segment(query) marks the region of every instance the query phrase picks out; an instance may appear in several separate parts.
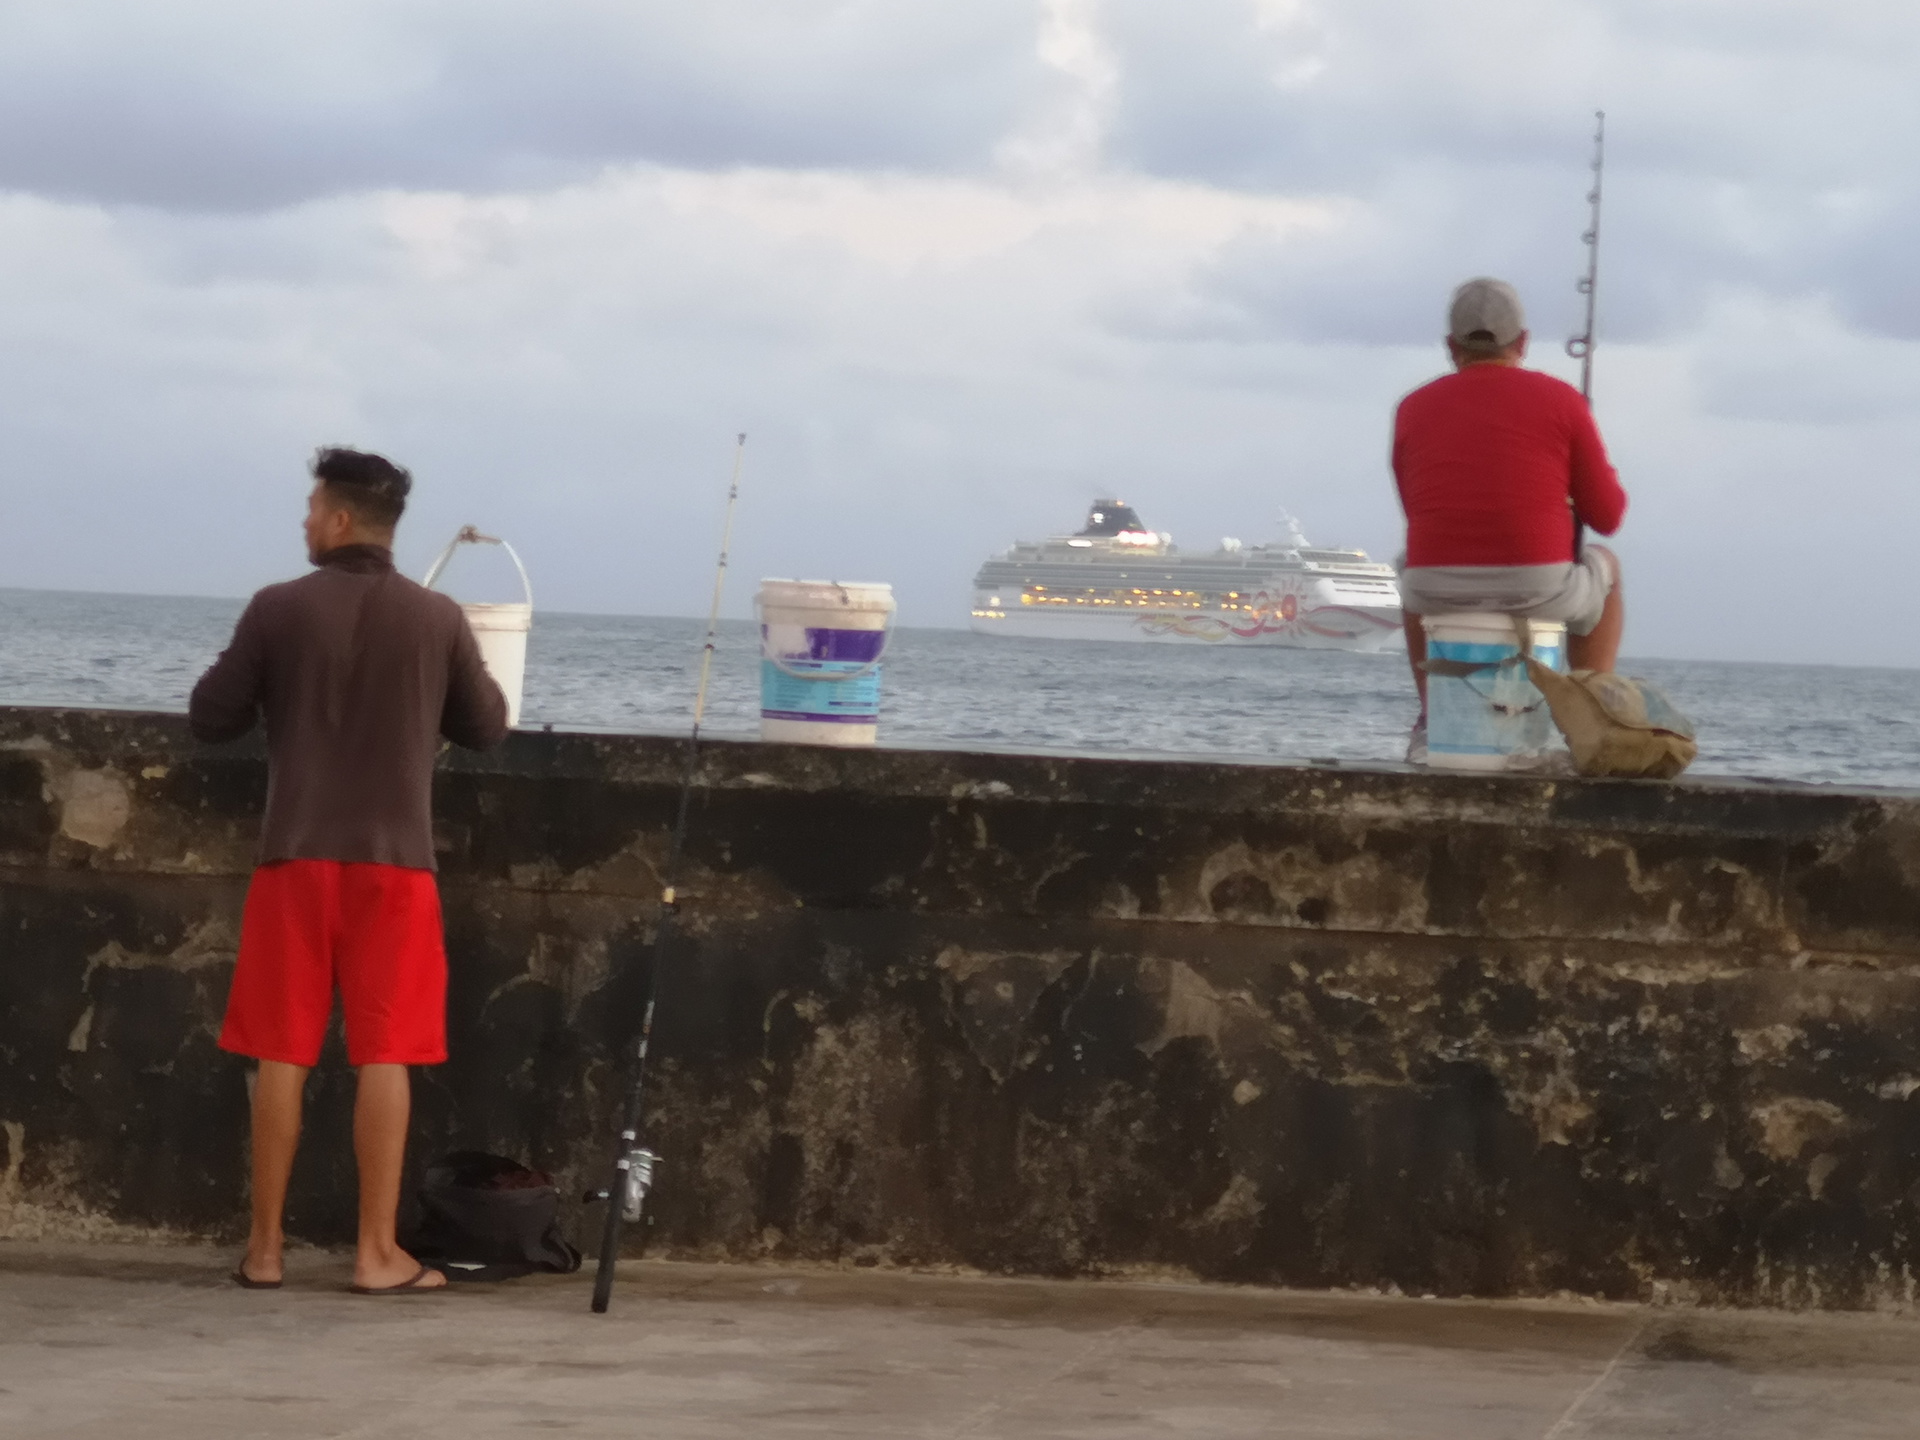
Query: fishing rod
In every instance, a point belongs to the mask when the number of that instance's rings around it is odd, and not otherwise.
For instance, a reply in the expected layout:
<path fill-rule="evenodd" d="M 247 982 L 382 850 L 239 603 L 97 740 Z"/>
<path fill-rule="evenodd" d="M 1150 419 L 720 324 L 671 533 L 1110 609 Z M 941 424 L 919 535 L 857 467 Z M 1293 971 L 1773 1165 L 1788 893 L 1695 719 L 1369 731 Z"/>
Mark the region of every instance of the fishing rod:
<path fill-rule="evenodd" d="M 1605 133 L 1605 112 L 1597 110 L 1595 114 L 1594 150 L 1591 165 L 1593 184 L 1587 198 L 1590 208 L 1590 221 L 1581 238 L 1589 253 L 1586 273 L 1576 279 L 1576 291 L 1585 297 L 1584 330 L 1565 343 L 1568 355 L 1581 361 L 1581 394 L 1591 403 L 1593 353 L 1595 346 L 1595 330 Z"/>
<path fill-rule="evenodd" d="M 1566 342 L 1566 353 L 1581 362 L 1581 394 L 1591 408 L 1593 356 L 1596 340 L 1595 334 L 1605 135 L 1605 112 L 1596 109 L 1593 157 L 1591 163 L 1593 182 L 1587 197 L 1590 208 L 1589 224 L 1581 239 L 1588 252 L 1586 273 L 1575 280 L 1576 291 L 1585 297 L 1584 331 Z M 1584 525 L 1577 515 L 1574 520 L 1573 553 L 1577 562 L 1583 549 Z"/>
<path fill-rule="evenodd" d="M 607 1202 L 591 1306 L 593 1313 L 605 1313 L 609 1306 L 623 1224 L 639 1223 L 659 1156 L 641 1143 L 642 1113 L 648 1051 L 655 1010 L 661 959 L 676 931 L 679 908 L 676 887 L 688 829 L 691 797 L 698 769 L 700 734 L 710 677 L 746 439 L 742 432 L 737 441 L 714 585 L 699 670 L 691 727 L 687 741 L 675 822 L 661 873 L 660 911 L 651 949 L 646 997 L 621 1124 L 618 1148 L 609 1189 L 589 1193 L 585 1199 Z"/>

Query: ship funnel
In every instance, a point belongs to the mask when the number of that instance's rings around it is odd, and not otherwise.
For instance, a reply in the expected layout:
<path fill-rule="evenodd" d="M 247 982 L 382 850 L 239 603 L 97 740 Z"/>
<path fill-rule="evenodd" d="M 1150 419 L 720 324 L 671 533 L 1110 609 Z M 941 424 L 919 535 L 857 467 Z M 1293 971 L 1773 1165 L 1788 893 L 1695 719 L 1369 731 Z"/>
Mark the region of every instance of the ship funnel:
<path fill-rule="evenodd" d="M 1084 536 L 1113 537 L 1125 533 L 1147 533 L 1135 510 L 1124 502 L 1116 499 L 1096 499 L 1089 510 L 1086 525 L 1079 534 Z"/>

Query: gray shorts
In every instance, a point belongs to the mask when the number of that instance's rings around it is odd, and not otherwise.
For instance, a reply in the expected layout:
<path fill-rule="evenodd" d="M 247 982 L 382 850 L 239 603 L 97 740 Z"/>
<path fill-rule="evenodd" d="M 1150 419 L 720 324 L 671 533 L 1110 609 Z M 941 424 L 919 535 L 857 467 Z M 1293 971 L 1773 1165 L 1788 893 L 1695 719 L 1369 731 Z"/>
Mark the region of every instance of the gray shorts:
<path fill-rule="evenodd" d="M 1409 614 L 1426 615 L 1481 611 L 1498 612 L 1563 622 L 1573 634 L 1586 635 L 1597 626 L 1615 579 L 1613 564 L 1599 547 L 1587 547 L 1578 562 L 1516 566 L 1404 567 L 1404 555 L 1398 563 L 1402 606 Z"/>

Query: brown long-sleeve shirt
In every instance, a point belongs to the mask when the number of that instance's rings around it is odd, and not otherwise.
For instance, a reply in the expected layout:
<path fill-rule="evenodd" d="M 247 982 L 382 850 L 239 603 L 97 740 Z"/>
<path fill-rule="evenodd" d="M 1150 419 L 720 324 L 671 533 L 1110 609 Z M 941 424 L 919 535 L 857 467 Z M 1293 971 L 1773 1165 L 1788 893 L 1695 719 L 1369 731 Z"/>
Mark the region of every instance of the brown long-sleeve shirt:
<path fill-rule="evenodd" d="M 456 603 L 396 573 L 388 549 L 352 544 L 325 553 L 313 574 L 260 590 L 244 610 L 228 647 L 195 686 L 188 711 L 194 736 L 209 743 L 236 739 L 264 717 L 270 754 L 268 799 L 257 851 L 259 863 L 303 857 L 435 869 L 431 822 L 431 776 L 440 736 L 474 750 L 500 743 L 507 731 L 507 702 L 484 668 L 473 633 Z"/>

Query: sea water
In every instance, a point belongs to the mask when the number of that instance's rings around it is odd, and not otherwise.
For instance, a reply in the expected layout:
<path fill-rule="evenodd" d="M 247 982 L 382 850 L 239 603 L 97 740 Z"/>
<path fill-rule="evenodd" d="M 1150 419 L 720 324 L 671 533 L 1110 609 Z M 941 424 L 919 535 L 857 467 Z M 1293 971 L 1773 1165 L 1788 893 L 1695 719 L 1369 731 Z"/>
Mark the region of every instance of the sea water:
<path fill-rule="evenodd" d="M 888 650 L 881 744 L 909 747 L 1045 750 L 1118 755 L 1376 761 L 1401 759 L 1416 706 L 1404 658 L 1299 650 L 1006 639 L 949 629 L 900 628 Z M 1693 773 L 1863 785 L 1920 787 L 1920 671 L 1628 658 L 1621 668 L 1655 681 L 1697 722 L 1701 749 Z M 0 703 L 178 710 L 231 631 L 242 601 L 0 590 Z M 570 615 L 537 613 L 528 645 L 523 726 L 678 733 L 690 717 L 703 625 L 692 619 Z M 759 642 L 750 621 L 722 624 L 707 715 L 711 734 L 752 736 L 759 725 Z"/>

